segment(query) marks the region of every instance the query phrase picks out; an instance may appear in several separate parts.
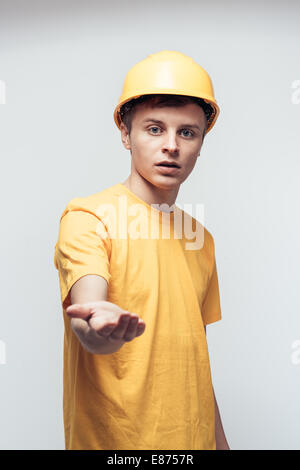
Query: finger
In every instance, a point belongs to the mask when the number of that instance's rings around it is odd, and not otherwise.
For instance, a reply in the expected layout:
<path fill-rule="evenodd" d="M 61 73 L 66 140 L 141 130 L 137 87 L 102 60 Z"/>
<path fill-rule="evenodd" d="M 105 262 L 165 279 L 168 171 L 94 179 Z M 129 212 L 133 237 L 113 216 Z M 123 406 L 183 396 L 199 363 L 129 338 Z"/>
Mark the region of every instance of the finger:
<path fill-rule="evenodd" d="M 144 333 L 146 326 L 144 322 L 142 321 L 140 321 L 137 326 L 136 335 L 136 337 L 139 336 Z"/>
<path fill-rule="evenodd" d="M 67 306 L 66 313 L 67 315 L 72 318 L 80 318 L 87 319 L 90 317 L 91 313 L 91 307 L 87 305 L 83 304 L 74 304 L 68 307 Z"/>
<path fill-rule="evenodd" d="M 118 340 L 123 339 L 123 336 L 126 331 L 131 318 L 131 317 L 130 313 L 125 313 L 120 315 L 118 324 L 117 325 L 110 333 L 110 338 Z"/>
<path fill-rule="evenodd" d="M 88 321 L 89 326 L 97 333 L 101 335 L 106 337 L 115 329 L 118 324 L 117 320 L 103 318 L 102 316 L 92 316 Z"/>
<path fill-rule="evenodd" d="M 136 335 L 136 331 L 139 319 L 139 317 L 137 316 L 132 316 L 132 317 L 125 333 L 124 334 L 122 339 L 125 341 L 131 341 Z"/>

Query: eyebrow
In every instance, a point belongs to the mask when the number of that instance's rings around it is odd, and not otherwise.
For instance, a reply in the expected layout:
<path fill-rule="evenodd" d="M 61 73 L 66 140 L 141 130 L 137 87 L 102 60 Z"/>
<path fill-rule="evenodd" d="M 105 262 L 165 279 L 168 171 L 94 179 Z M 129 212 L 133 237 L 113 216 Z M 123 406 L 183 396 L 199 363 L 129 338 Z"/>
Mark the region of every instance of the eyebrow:
<path fill-rule="evenodd" d="M 164 124 L 164 122 L 160 120 L 149 118 L 144 120 L 143 119 L 142 123 L 151 122 L 153 122 L 159 124 Z M 185 127 L 196 128 L 201 131 L 202 130 L 198 125 L 194 124 L 182 124 L 181 127 Z"/>

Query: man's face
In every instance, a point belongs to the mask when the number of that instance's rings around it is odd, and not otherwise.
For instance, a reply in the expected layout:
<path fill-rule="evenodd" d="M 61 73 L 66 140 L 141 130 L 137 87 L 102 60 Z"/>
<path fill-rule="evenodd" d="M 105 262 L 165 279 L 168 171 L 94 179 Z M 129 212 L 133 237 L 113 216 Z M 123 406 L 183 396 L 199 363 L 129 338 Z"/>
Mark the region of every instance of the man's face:
<path fill-rule="evenodd" d="M 132 121 L 131 133 L 129 137 L 125 124 L 121 122 L 121 135 L 124 146 L 131 151 L 132 159 L 131 172 L 141 176 L 155 186 L 164 189 L 173 189 L 179 187 L 189 175 L 194 167 L 202 145 L 202 140 L 206 122 L 204 111 L 196 104 L 192 103 L 178 107 L 151 107 L 148 103 L 137 105 Z M 165 160 L 178 164 L 180 168 L 172 169 L 156 165 Z"/>

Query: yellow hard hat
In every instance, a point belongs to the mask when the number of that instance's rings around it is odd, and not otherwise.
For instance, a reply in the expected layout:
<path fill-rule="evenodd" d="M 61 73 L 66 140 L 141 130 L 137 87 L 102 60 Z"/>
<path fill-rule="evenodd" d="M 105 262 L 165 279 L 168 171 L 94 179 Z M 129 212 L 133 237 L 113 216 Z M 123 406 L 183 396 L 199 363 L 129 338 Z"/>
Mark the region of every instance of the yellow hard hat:
<path fill-rule="evenodd" d="M 209 75 L 203 68 L 190 57 L 180 52 L 164 50 L 150 55 L 132 67 L 126 75 L 121 96 L 117 105 L 114 111 L 114 120 L 119 129 L 121 122 L 120 108 L 127 102 L 142 95 L 157 94 L 168 94 L 181 95 L 195 97 L 202 99 L 211 106 L 212 112 L 210 116 L 206 133 L 210 131 L 215 123 L 220 111 L 214 96 L 213 86 Z"/>

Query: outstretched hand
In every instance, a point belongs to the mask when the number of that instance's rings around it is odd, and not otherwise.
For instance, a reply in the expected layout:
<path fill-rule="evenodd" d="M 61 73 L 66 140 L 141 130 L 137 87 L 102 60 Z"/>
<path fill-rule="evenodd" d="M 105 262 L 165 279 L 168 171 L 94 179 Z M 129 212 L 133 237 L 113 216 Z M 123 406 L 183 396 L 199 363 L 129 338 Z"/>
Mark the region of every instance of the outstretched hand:
<path fill-rule="evenodd" d="M 137 314 L 124 310 L 117 305 L 107 301 L 96 301 L 83 304 L 73 304 L 66 309 L 66 313 L 71 319 L 72 328 L 81 341 L 87 342 L 92 346 L 98 347 L 99 341 L 105 340 L 110 343 L 121 346 L 124 342 L 128 342 L 141 335 L 145 330 L 145 323 Z"/>

